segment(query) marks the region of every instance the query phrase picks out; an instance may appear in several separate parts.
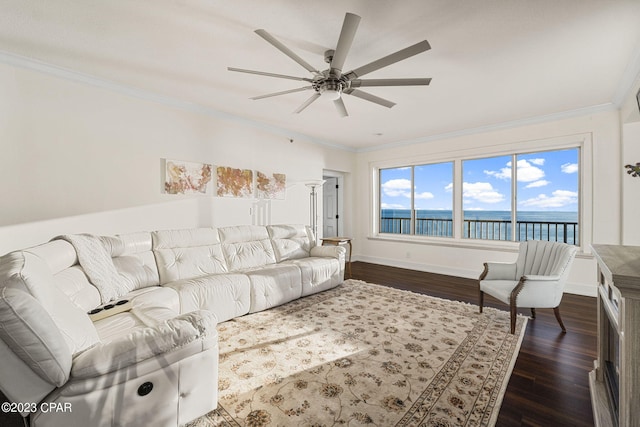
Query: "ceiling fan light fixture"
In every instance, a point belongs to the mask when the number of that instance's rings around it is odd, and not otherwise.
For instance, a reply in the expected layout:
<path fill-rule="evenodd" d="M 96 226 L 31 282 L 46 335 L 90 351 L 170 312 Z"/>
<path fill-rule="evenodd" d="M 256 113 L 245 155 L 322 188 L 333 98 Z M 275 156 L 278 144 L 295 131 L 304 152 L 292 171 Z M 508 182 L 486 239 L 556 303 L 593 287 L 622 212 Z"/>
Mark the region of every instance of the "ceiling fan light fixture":
<path fill-rule="evenodd" d="M 320 91 L 320 94 L 323 99 L 332 100 L 337 100 L 341 98 L 341 91 L 339 90 L 327 89 Z"/>
<path fill-rule="evenodd" d="M 330 100 L 337 100 L 341 98 L 342 90 L 342 83 L 329 81 L 320 86 L 319 91 L 322 98 Z"/>

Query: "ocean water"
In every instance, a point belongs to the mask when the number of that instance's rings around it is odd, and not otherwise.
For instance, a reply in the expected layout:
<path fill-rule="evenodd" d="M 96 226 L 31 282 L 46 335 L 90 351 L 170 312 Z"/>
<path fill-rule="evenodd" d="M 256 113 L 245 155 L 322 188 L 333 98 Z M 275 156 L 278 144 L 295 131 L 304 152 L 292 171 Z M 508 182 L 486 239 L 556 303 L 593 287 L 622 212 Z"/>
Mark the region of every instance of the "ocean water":
<path fill-rule="evenodd" d="M 571 244 L 579 244 L 578 212 L 522 211 L 518 211 L 515 230 L 516 240 L 539 240 L 562 241 Z M 513 234 L 510 211 L 464 211 L 463 238 L 498 240 L 512 240 Z M 415 234 L 420 235 L 447 237 L 453 237 L 453 230 L 452 211 L 436 210 L 416 210 L 416 217 Z M 381 213 L 380 233 L 411 234 L 411 211 L 406 209 L 383 209 Z"/>

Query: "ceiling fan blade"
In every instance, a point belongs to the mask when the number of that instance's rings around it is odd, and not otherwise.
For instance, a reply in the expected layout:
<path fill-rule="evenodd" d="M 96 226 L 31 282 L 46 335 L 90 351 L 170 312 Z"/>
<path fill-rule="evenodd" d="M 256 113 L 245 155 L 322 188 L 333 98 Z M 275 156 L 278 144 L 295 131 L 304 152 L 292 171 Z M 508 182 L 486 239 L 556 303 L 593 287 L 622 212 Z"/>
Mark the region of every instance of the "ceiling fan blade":
<path fill-rule="evenodd" d="M 344 103 L 342 99 L 343 98 L 339 98 L 333 101 L 336 108 L 341 117 L 347 117 L 348 115 L 345 104 Z"/>
<path fill-rule="evenodd" d="M 313 89 L 313 87 L 311 86 L 305 86 L 307 87 L 298 88 L 279 92 L 262 95 L 250 98 L 250 99 L 255 100 L 276 96 L 292 93 L 298 92 L 306 90 Z"/>
<path fill-rule="evenodd" d="M 357 89 L 349 89 L 342 92 L 345 94 L 351 95 L 371 102 L 372 102 L 388 108 L 391 108 L 396 105 L 394 102 L 389 101 L 385 99 L 371 94 Z"/>
<path fill-rule="evenodd" d="M 238 68 L 228 67 L 228 70 L 231 71 L 259 75 L 280 78 L 301 81 L 313 82 L 312 79 L 293 76 L 279 74 L 252 70 L 242 69 Z"/>
<path fill-rule="evenodd" d="M 431 49 L 428 41 L 424 40 L 423 41 L 391 54 L 365 65 L 351 71 L 346 74 L 347 78 L 352 79 L 356 78 L 403 60 L 415 55 Z"/>
<path fill-rule="evenodd" d="M 361 17 L 351 13 L 346 13 L 341 32 L 338 41 L 330 66 L 331 73 L 337 77 L 341 76 L 343 66 L 354 39 Z"/>
<path fill-rule="evenodd" d="M 257 34 L 296 62 L 309 71 L 317 75 L 320 75 L 320 72 L 313 67 L 303 59 L 263 29 L 254 30 L 256 34 Z"/>
<path fill-rule="evenodd" d="M 320 94 L 316 92 L 309 98 L 299 107 L 293 112 L 296 113 L 300 113 L 312 103 L 319 98 L 320 98 Z"/>
<path fill-rule="evenodd" d="M 429 85 L 431 81 L 431 78 L 400 78 L 398 79 L 372 79 L 358 80 L 360 79 L 351 80 L 350 83 L 351 87 L 362 87 L 385 86 L 410 86 Z"/>

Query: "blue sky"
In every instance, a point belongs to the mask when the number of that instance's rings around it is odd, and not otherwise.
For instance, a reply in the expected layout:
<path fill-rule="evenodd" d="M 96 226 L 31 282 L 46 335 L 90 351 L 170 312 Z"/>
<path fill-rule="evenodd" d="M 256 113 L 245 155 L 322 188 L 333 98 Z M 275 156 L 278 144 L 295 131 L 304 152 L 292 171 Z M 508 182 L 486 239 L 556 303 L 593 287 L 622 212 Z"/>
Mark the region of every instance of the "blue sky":
<path fill-rule="evenodd" d="M 578 149 L 570 149 L 518 155 L 516 160 L 518 181 L 517 185 L 518 203 L 518 211 L 565 211 L 576 212 L 578 208 Z M 465 210 L 511 210 L 511 186 L 512 156 L 497 157 L 463 161 L 463 204 Z M 415 166 L 415 209 L 451 210 L 453 203 L 453 162 Z M 411 168 L 381 169 L 381 205 L 383 209 L 410 209 L 411 181 Z"/>

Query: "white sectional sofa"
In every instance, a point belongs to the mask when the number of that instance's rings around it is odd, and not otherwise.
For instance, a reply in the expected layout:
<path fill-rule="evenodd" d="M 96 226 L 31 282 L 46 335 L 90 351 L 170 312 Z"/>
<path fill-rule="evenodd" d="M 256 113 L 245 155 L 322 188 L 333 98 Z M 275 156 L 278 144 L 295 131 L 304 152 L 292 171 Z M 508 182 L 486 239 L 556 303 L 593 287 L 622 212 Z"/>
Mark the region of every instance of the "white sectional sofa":
<path fill-rule="evenodd" d="M 0 258 L 0 389 L 12 403 L 11 410 L 20 412 L 34 426 L 171 426 L 182 425 L 216 408 L 218 354 L 216 324 L 249 313 L 263 310 L 336 286 L 344 280 L 345 248 L 333 246 L 318 246 L 307 227 L 300 225 L 274 225 L 154 231 L 114 236 L 77 235 L 60 237 L 38 246 L 10 253 Z"/>

